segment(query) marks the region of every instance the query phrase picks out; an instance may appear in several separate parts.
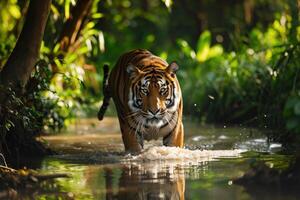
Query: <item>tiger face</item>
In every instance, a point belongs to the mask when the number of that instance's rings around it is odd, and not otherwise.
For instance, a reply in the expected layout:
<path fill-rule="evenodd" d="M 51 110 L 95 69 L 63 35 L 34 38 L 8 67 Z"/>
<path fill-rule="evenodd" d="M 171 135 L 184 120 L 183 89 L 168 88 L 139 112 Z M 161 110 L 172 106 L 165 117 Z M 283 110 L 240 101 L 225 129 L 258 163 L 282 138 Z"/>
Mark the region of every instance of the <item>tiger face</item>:
<path fill-rule="evenodd" d="M 154 138 L 158 137 L 159 130 L 163 128 L 168 128 L 170 129 L 176 125 L 178 112 L 177 114 L 181 94 L 175 73 L 179 66 L 174 62 L 164 69 L 149 66 L 143 71 L 132 65 L 127 66 L 127 71 L 132 82 L 132 85 L 129 92 L 128 104 L 131 111 L 129 115 L 134 119 L 136 129 L 141 133 L 151 133 L 155 135 Z"/>

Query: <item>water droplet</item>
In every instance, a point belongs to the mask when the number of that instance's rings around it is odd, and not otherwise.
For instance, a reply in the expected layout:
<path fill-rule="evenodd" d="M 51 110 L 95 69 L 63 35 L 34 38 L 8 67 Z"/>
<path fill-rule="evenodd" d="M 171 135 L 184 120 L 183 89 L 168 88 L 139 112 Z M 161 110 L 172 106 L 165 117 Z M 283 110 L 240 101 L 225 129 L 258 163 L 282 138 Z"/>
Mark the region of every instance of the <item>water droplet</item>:
<path fill-rule="evenodd" d="M 215 99 L 214 96 L 208 95 L 209 98 L 213 100 Z"/>
<path fill-rule="evenodd" d="M 198 106 L 196 105 L 198 104 L 194 104 L 194 107 Z"/>

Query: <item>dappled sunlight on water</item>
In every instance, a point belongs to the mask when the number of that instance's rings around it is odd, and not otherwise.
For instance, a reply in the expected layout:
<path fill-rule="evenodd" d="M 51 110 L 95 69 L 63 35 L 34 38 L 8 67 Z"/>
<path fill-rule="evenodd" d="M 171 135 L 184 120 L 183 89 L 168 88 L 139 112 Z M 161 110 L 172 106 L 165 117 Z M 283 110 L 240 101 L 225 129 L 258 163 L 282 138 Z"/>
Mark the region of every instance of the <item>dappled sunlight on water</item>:
<path fill-rule="evenodd" d="M 162 146 L 162 141 L 158 140 L 146 143 L 145 148 L 138 156 L 125 153 L 122 142 L 117 119 L 108 117 L 100 123 L 95 119 L 82 119 L 60 135 L 45 136 L 41 139 L 46 141 L 51 148 L 57 151 L 58 155 L 49 157 L 44 160 L 39 170 L 46 173 L 53 172 L 71 174 L 72 178 L 66 179 L 59 179 L 55 182 L 58 191 L 73 195 L 75 199 L 206 199 L 252 199 L 252 194 L 248 194 L 243 187 L 231 184 L 231 180 L 242 175 L 249 167 L 249 163 L 256 159 L 261 159 L 276 167 L 286 165 L 288 157 L 275 154 L 282 149 L 280 144 L 269 142 L 266 137 L 257 130 L 248 128 L 230 127 L 200 126 L 187 119 L 185 123 L 185 134 L 186 145 L 184 149 Z M 268 193 L 267 195 L 263 194 L 265 199 L 280 199 L 280 195 L 275 197 Z M 41 198 L 47 197 L 41 194 Z"/>

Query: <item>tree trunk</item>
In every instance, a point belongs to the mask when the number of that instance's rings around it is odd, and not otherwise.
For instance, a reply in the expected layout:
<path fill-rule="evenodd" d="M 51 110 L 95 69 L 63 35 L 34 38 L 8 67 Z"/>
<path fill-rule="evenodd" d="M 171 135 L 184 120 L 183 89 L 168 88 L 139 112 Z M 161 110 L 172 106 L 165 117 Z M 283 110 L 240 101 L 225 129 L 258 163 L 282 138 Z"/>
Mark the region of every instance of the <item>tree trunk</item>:
<path fill-rule="evenodd" d="M 63 52 L 67 52 L 70 47 L 71 46 L 75 43 L 79 35 L 82 28 L 82 24 L 83 24 L 85 18 L 89 12 L 90 9 L 93 1 L 91 0 L 78 0 L 76 5 L 72 9 L 70 18 L 65 23 L 59 38 L 57 42 L 55 42 L 60 44 L 60 50 Z"/>
<path fill-rule="evenodd" d="M 4 117 L 7 113 L 7 107 L 10 103 L 9 98 L 11 93 L 6 92 L 8 87 L 11 87 L 16 94 L 15 96 L 22 96 L 25 87 L 35 66 L 35 64 L 39 56 L 39 52 L 48 16 L 50 10 L 51 0 L 30 0 L 27 15 L 22 30 L 14 48 L 5 65 L 0 73 L 0 89 L 5 89 L 0 94 L 0 125 L 4 126 Z M 8 134 L 0 132 L 0 151 L 5 157 L 8 164 L 18 163 L 19 159 L 24 157 L 24 155 L 37 156 L 45 155 L 51 152 L 39 142 L 34 139 L 34 133 L 27 130 L 24 127 L 22 119 L 21 119 L 16 116 L 11 120 L 14 126 L 10 128 Z"/>
<path fill-rule="evenodd" d="M 28 80 L 37 60 L 39 56 L 39 52 L 44 31 L 51 4 L 51 0 L 30 0 L 29 6 L 26 19 L 23 28 L 19 37 L 17 41 L 16 45 L 3 68 L 0 74 L 0 83 L 6 86 L 19 87 L 24 88 Z"/>

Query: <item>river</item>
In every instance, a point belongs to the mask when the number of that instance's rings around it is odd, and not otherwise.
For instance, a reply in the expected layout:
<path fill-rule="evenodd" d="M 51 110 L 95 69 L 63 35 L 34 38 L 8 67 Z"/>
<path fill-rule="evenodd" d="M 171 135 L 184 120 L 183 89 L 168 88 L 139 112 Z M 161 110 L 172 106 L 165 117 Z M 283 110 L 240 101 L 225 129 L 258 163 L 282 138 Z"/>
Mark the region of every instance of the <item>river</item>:
<path fill-rule="evenodd" d="M 51 185 L 47 185 L 47 190 L 28 195 L 34 195 L 34 199 L 53 199 L 57 198 L 66 199 L 172 199 L 216 199 L 228 200 L 241 199 L 245 200 L 252 199 L 296 199 L 295 197 L 276 191 L 271 192 L 263 190 L 251 193 L 241 186 L 232 184 L 232 180 L 243 175 L 249 168 L 251 162 L 262 160 L 272 167 L 279 168 L 287 166 L 290 157 L 280 153 L 282 149 L 280 144 L 270 142 L 265 135 L 258 130 L 252 128 L 205 125 L 201 125 L 188 118 L 184 120 L 185 134 L 185 149 L 162 147 L 161 141 L 148 142 L 143 153 L 139 155 L 129 155 L 124 153 L 117 118 L 107 116 L 101 123 L 95 119 L 82 119 L 77 121 L 65 131 L 56 135 L 42 136 L 42 140 L 59 154 L 45 158 L 36 166 L 36 170 L 42 173 L 67 173 L 72 177 L 56 179 Z"/>

